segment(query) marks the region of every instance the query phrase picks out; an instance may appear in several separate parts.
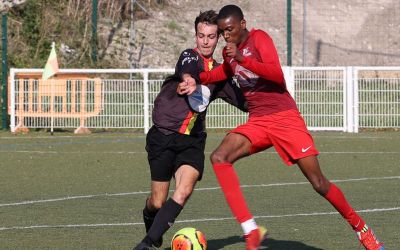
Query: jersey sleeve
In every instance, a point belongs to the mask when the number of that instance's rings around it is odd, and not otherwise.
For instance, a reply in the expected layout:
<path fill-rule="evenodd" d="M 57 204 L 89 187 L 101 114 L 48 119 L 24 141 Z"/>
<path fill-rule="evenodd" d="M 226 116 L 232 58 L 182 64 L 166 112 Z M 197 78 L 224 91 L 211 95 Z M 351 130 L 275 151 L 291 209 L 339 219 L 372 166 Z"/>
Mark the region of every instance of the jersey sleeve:
<path fill-rule="evenodd" d="M 224 60 L 224 63 L 218 66 L 212 70 L 211 71 L 203 72 L 200 73 L 200 80 L 202 84 L 206 84 L 215 83 L 229 79 L 227 78 L 231 76 L 232 76 L 231 71 L 229 66 Z"/>
<path fill-rule="evenodd" d="M 200 78 L 199 75 L 202 70 L 203 69 L 198 66 L 201 64 L 200 60 L 201 60 L 200 56 L 194 51 L 191 49 L 187 49 L 181 53 L 175 68 L 175 75 L 176 75 L 182 79 L 183 74 L 189 74 L 197 81 L 195 82 L 200 82 Z"/>
<path fill-rule="evenodd" d="M 272 40 L 268 34 L 262 31 L 259 31 L 254 34 L 255 46 L 258 51 L 261 58 L 261 62 L 254 58 L 244 57 L 243 61 L 239 63 L 243 67 L 253 72 L 263 78 L 274 82 L 278 84 L 284 84 L 284 76 L 281 67 L 278 55 L 276 49 Z"/>

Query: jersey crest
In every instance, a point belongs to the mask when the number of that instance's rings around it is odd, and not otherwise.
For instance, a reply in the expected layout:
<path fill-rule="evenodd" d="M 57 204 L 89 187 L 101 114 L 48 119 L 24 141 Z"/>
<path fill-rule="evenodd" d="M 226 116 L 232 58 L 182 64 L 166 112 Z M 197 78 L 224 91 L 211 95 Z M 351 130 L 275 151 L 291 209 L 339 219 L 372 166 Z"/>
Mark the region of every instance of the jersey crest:
<path fill-rule="evenodd" d="M 195 56 L 185 51 L 185 52 L 182 53 L 182 54 L 184 58 L 185 59 L 183 59 L 181 64 L 184 65 L 186 63 L 191 63 L 193 61 L 197 61 L 199 60 L 199 56 L 197 55 Z"/>
<path fill-rule="evenodd" d="M 251 71 L 245 68 L 238 64 L 237 64 L 235 68 L 235 75 L 240 86 L 246 88 L 253 88 L 256 84 L 259 79 L 259 76 Z"/>

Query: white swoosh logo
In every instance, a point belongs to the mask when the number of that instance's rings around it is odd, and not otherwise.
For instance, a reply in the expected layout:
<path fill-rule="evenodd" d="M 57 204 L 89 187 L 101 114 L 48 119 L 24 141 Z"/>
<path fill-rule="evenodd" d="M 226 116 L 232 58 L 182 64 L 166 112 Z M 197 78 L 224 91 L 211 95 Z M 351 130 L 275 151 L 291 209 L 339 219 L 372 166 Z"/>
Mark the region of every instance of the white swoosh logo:
<path fill-rule="evenodd" d="M 310 149 L 312 147 L 310 146 L 306 148 L 302 148 L 302 153 L 304 153 Z"/>

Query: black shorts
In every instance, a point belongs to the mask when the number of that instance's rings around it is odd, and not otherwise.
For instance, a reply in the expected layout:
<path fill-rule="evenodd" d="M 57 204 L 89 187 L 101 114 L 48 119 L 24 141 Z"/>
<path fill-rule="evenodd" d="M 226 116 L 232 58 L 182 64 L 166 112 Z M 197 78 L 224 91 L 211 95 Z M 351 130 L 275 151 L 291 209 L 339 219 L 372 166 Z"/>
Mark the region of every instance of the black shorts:
<path fill-rule="evenodd" d="M 148 158 L 151 174 L 151 179 L 154 181 L 170 181 L 179 167 L 185 164 L 192 166 L 199 171 L 199 176 L 198 180 L 201 180 L 204 169 L 204 161 L 205 157 L 204 152 L 206 139 L 206 135 L 205 133 L 199 136 L 190 136 L 177 133 L 166 135 L 161 132 L 154 126 L 148 131 L 146 139 L 146 150 L 148 154 Z"/>

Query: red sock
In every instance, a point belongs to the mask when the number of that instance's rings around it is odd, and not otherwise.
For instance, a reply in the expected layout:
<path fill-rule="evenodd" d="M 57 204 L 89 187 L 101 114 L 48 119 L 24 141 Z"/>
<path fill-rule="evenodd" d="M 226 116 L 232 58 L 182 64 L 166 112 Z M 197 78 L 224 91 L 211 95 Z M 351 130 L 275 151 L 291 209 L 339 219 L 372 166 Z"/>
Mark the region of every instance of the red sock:
<path fill-rule="evenodd" d="M 363 220 L 354 210 L 349 204 L 344 196 L 342 192 L 335 184 L 331 183 L 330 187 L 327 194 L 324 196 L 348 222 L 352 227 L 355 231 L 361 231 L 365 224 Z"/>
<path fill-rule="evenodd" d="M 249 210 L 242 192 L 240 186 L 239 180 L 235 171 L 232 164 L 228 163 L 217 163 L 213 164 L 213 168 L 219 183 L 225 196 L 226 200 L 238 222 L 241 223 L 253 218 L 253 217 Z"/>

